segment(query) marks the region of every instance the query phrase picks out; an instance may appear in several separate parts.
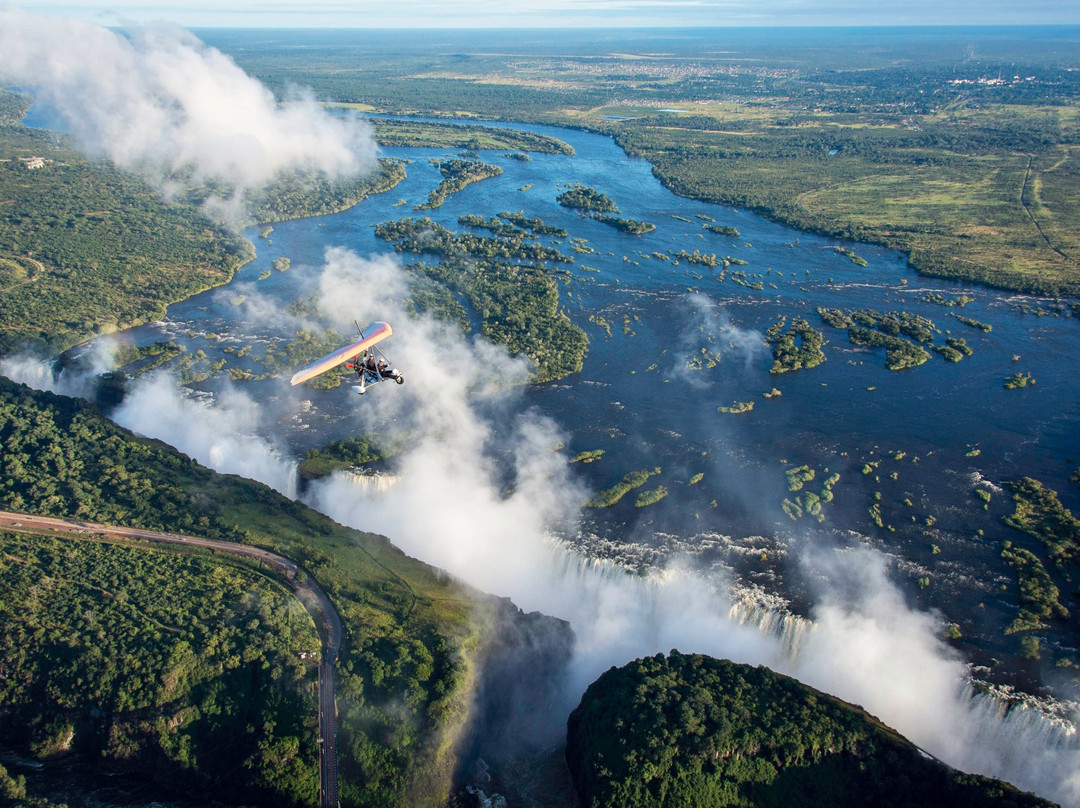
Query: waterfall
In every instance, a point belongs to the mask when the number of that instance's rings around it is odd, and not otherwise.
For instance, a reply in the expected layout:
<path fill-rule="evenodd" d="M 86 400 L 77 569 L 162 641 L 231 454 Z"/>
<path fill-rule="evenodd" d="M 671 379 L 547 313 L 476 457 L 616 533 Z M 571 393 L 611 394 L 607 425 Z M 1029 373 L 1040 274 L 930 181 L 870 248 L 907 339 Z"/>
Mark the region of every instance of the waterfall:
<path fill-rule="evenodd" d="M 728 614 L 732 620 L 741 625 L 753 626 L 763 633 L 774 637 L 779 641 L 785 655 L 790 659 L 796 659 L 804 639 L 816 628 L 813 621 L 787 611 L 761 599 L 756 591 L 738 590 Z"/>
<path fill-rule="evenodd" d="M 357 467 L 349 467 L 335 472 L 360 488 L 365 495 L 379 495 L 385 492 L 398 482 L 397 475 L 383 473 Z"/>

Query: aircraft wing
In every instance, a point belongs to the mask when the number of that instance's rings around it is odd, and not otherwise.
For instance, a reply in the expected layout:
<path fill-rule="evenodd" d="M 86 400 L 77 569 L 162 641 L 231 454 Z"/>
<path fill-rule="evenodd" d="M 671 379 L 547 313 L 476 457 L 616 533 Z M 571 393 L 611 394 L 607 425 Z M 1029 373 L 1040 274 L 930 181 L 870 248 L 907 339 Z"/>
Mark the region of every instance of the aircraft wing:
<path fill-rule="evenodd" d="M 366 349 L 392 335 L 392 328 L 387 322 L 377 322 L 370 325 L 367 330 L 367 336 L 320 359 L 294 374 L 291 379 L 291 385 L 300 384 L 337 366 L 356 356 Z"/>

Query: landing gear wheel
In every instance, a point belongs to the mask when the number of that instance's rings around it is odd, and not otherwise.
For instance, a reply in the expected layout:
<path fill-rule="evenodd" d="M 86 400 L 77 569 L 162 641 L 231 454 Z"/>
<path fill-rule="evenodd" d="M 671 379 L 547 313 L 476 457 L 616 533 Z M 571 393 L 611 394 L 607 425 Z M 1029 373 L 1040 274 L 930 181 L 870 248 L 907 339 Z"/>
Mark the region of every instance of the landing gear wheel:
<path fill-rule="evenodd" d="M 404 379 L 403 375 L 399 374 L 395 377 L 396 384 L 400 385 L 404 383 Z"/>

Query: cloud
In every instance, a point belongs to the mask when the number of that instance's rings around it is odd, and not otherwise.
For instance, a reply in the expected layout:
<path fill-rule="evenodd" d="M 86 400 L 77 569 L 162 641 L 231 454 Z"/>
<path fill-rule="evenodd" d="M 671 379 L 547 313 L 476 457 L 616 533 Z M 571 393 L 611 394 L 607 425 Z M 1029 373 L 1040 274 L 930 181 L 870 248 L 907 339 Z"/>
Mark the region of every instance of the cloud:
<path fill-rule="evenodd" d="M 110 416 L 116 423 L 139 434 L 164 440 L 205 465 L 220 472 L 235 474 L 261 481 L 291 498 L 296 497 L 296 463 L 279 452 L 272 442 L 264 437 L 266 430 L 260 405 L 242 392 L 227 390 L 212 400 L 197 398 L 184 393 L 167 373 L 159 373 L 141 379 L 132 385 L 123 402 Z"/>
<path fill-rule="evenodd" d="M 368 127 L 356 119 L 333 116 L 321 109 L 310 94 L 297 90 L 280 105 L 270 91 L 219 51 L 200 42 L 194 35 L 173 27 L 134 28 L 127 35 L 76 20 L 50 18 L 7 7 L 0 9 L 0 78 L 6 84 L 27 88 L 59 115 L 81 149 L 162 183 L 177 172 L 190 172 L 196 181 L 220 180 L 241 191 L 261 187 L 285 170 L 317 171 L 332 176 L 356 175 L 373 167 L 376 148 Z"/>
<path fill-rule="evenodd" d="M 24 354 L 0 357 L 0 373 L 12 380 L 26 385 L 32 388 L 75 397 L 92 398 L 94 387 L 100 374 L 115 367 L 114 355 L 116 343 L 113 337 L 104 337 L 89 344 L 82 353 L 78 353 L 78 360 L 59 370 L 54 359 L 43 359 L 37 356 Z"/>

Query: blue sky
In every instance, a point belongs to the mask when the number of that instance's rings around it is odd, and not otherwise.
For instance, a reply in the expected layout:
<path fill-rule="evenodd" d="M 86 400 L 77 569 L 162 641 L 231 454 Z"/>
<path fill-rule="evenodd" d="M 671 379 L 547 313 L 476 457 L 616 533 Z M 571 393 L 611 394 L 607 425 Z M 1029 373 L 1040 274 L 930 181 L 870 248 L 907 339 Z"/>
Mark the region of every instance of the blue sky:
<path fill-rule="evenodd" d="M 103 25 L 142 24 L 165 21 L 187 27 L 465 27 L 560 27 L 808 25 L 969 25 L 1080 24 L 1080 2 L 1073 0 L 901 0 L 644 0 L 378 0 L 166 0 L 157 3 L 150 0 L 37 0 L 10 4 L 47 16 L 75 17 Z"/>

